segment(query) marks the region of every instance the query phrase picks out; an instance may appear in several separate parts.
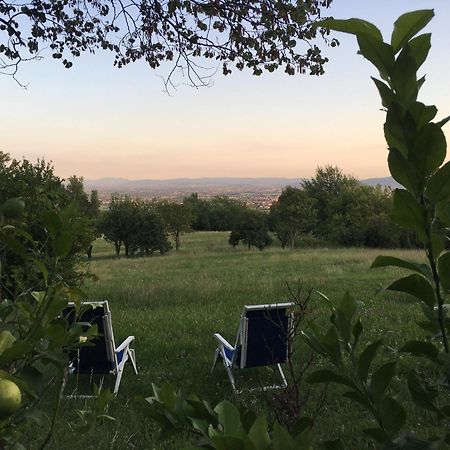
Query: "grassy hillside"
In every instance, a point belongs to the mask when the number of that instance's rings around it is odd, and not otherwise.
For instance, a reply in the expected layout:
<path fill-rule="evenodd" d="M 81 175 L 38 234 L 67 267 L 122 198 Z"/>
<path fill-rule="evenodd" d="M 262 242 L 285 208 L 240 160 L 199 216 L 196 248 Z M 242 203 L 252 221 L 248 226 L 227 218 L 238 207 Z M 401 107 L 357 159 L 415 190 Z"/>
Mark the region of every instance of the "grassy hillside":
<path fill-rule="evenodd" d="M 413 320 L 418 306 L 394 294 L 376 292 L 399 275 L 400 269 L 369 269 L 371 262 L 381 251 L 362 249 L 301 249 L 291 252 L 276 247 L 263 251 L 230 248 L 227 243 L 227 233 L 204 232 L 184 235 L 180 250 L 169 255 L 146 258 L 115 258 L 112 246 L 103 241 L 95 242 L 90 269 L 100 280 L 88 284 L 87 291 L 91 300 L 109 299 L 117 345 L 131 333 L 136 337 L 135 347 L 140 373 L 136 378 L 130 367 L 125 373 L 119 394 L 108 412 L 117 419 L 114 423 L 107 422 L 92 432 L 75 436 L 67 424 L 74 418 L 68 411 L 60 416 L 52 449 L 137 449 L 176 448 L 187 443 L 176 440 L 163 445 L 157 442 L 154 426 L 142 416 L 135 397 L 150 395 L 152 382 L 160 384 L 167 381 L 184 389 L 191 390 L 213 401 L 223 398 L 241 401 L 233 396 L 223 367 L 219 364 L 212 375 L 210 371 L 215 344 L 211 334 L 219 330 L 230 342 L 234 340 L 240 313 L 244 304 L 272 303 L 289 299 L 286 283 L 294 285 L 299 281 L 323 292 L 336 302 L 347 289 L 362 303 L 363 323 L 370 332 L 369 337 L 384 337 L 388 345 L 404 341 L 418 332 Z M 353 408 L 348 410 L 346 401 L 332 394 L 320 420 L 321 424 L 315 433 L 330 437 L 335 433 L 351 436 L 359 427 Z M 251 387 L 258 377 L 264 376 L 264 369 L 238 375 L 237 382 L 241 388 Z M 327 319 L 327 311 L 317 295 L 311 305 L 311 316 L 320 322 Z M 420 252 L 395 250 L 382 252 L 417 260 L 422 257 Z M 246 395 L 244 400 L 261 409 L 264 403 L 251 395 Z M 78 401 L 66 400 L 65 411 L 84 406 Z"/>

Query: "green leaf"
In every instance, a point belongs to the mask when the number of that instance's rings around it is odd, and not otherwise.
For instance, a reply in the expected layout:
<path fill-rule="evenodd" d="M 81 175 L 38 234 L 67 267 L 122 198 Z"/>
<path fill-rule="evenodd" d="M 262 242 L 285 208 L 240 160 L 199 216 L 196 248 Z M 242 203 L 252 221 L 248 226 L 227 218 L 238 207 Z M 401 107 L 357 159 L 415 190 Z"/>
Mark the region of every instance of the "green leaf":
<path fill-rule="evenodd" d="M 248 434 L 249 438 L 253 443 L 257 449 L 262 449 L 266 448 L 270 445 L 271 441 L 268 431 L 268 424 L 265 415 L 260 415 L 256 420 L 250 430 Z"/>
<path fill-rule="evenodd" d="M 373 77 L 371 77 L 375 84 L 379 92 L 382 102 L 383 107 L 388 108 L 389 108 L 391 104 L 395 98 L 395 94 L 394 93 L 390 88 L 390 87 L 383 82 Z"/>
<path fill-rule="evenodd" d="M 325 350 L 326 350 L 327 354 L 331 360 L 335 365 L 339 365 L 341 360 L 341 350 L 338 336 L 335 327 L 330 327 L 325 335 L 321 337 L 320 343 Z"/>
<path fill-rule="evenodd" d="M 416 64 L 416 68 L 419 69 L 426 60 L 428 54 L 431 47 L 431 36 L 430 32 L 425 34 L 421 35 L 414 38 L 409 42 L 409 47 L 412 54 L 415 60 Z"/>
<path fill-rule="evenodd" d="M 41 261 L 35 258 L 33 260 L 34 263 L 38 268 L 41 272 L 43 276 L 45 283 L 46 285 L 48 281 L 48 270 L 44 263 Z"/>
<path fill-rule="evenodd" d="M 449 204 L 445 202 L 439 202 L 436 206 L 436 215 L 439 219 L 445 226 L 450 227 L 450 204 Z"/>
<path fill-rule="evenodd" d="M 363 432 L 372 439 L 380 443 L 383 443 L 389 440 L 389 436 L 385 433 L 383 429 L 379 428 L 371 428 L 369 429 L 364 429 Z"/>
<path fill-rule="evenodd" d="M 391 83 L 396 93 L 406 105 L 417 99 L 418 92 L 416 68 L 416 62 L 414 58 L 410 53 L 409 45 L 402 50 L 393 67 L 391 78 Z"/>
<path fill-rule="evenodd" d="M 346 292 L 343 297 L 338 308 L 337 308 L 332 316 L 332 320 L 335 325 L 339 331 L 341 339 L 347 344 L 349 340 L 351 335 L 351 322 L 354 315 L 356 311 L 356 303 L 352 296 L 347 292 Z"/>
<path fill-rule="evenodd" d="M 0 332 L 0 356 L 2 355 L 4 351 L 12 347 L 13 343 L 17 340 L 16 339 L 12 334 L 10 331 L 5 330 Z"/>
<path fill-rule="evenodd" d="M 383 396 L 391 381 L 395 374 L 396 362 L 390 362 L 383 365 L 372 375 L 370 388 L 373 398 L 376 403 L 380 402 Z"/>
<path fill-rule="evenodd" d="M 419 10 L 417 11 L 409 12 L 399 17 L 394 24 L 394 28 L 391 39 L 391 44 L 396 54 L 404 45 L 430 22 L 434 15 L 434 10 Z"/>
<path fill-rule="evenodd" d="M 398 258 L 390 256 L 378 256 L 374 261 L 371 266 L 371 268 L 375 268 L 391 266 L 407 269 L 418 273 L 430 279 L 431 279 L 432 275 L 429 266 L 422 264 L 411 262 Z"/>
<path fill-rule="evenodd" d="M 422 408 L 429 410 L 436 413 L 440 416 L 442 414 L 434 403 L 434 401 L 438 395 L 438 393 L 436 389 L 429 388 L 422 383 L 417 376 L 415 372 L 411 371 L 408 375 L 408 381 L 407 379 L 408 387 L 409 391 L 414 402 L 415 403 Z"/>
<path fill-rule="evenodd" d="M 313 450 L 312 444 L 313 440 L 313 437 L 312 428 L 308 428 L 304 430 L 301 433 L 295 437 L 294 442 L 293 450 L 301 449 L 302 450 Z"/>
<path fill-rule="evenodd" d="M 384 125 L 384 132 L 386 140 L 390 149 L 395 149 L 401 152 L 406 159 L 408 157 L 409 147 L 411 146 L 416 135 L 416 125 L 412 116 L 408 114 L 404 106 L 395 100 L 391 104 L 386 115 L 386 121 Z"/>
<path fill-rule="evenodd" d="M 272 444 L 273 450 L 284 450 L 295 449 L 293 439 L 289 432 L 281 426 L 276 422 L 275 423 L 273 429 L 273 435 Z"/>
<path fill-rule="evenodd" d="M 211 439 L 214 445 L 213 449 L 220 450 L 246 450 L 245 444 L 242 438 L 233 436 L 226 436 L 219 435 L 211 437 Z"/>
<path fill-rule="evenodd" d="M 412 151 L 410 154 L 410 160 L 416 164 L 420 172 L 425 176 L 432 175 L 444 161 L 446 156 L 446 148 L 447 146 L 445 136 L 441 128 L 436 123 L 429 123 L 418 132 Z"/>
<path fill-rule="evenodd" d="M 345 385 L 354 389 L 356 388 L 354 382 L 350 379 L 344 376 L 331 371 L 327 369 L 321 369 L 312 373 L 308 378 L 308 382 L 313 384 L 322 383 L 335 383 Z"/>
<path fill-rule="evenodd" d="M 352 334 L 354 338 L 352 346 L 353 350 L 357 347 L 361 333 L 363 332 L 363 327 L 361 322 L 359 318 L 358 320 L 354 325 L 352 330 Z"/>
<path fill-rule="evenodd" d="M 390 45 L 378 40 L 367 34 L 359 34 L 357 37 L 359 48 L 359 53 L 372 63 L 378 70 L 382 79 L 388 80 L 393 71 L 395 63 L 394 53 Z"/>
<path fill-rule="evenodd" d="M 424 357 L 429 359 L 432 361 L 436 362 L 439 354 L 439 350 L 435 346 L 435 345 L 429 342 L 418 341 L 409 341 L 398 350 L 400 352 L 410 353 L 414 356 L 419 357 Z"/>
<path fill-rule="evenodd" d="M 348 391 L 343 394 L 343 396 L 363 405 L 366 408 L 370 410 L 371 406 L 369 400 L 358 391 L 356 390 L 351 390 L 353 391 Z"/>
<path fill-rule="evenodd" d="M 409 192 L 404 190 L 396 189 L 394 192 L 394 207 L 392 215 L 393 220 L 400 225 L 415 231 L 422 240 L 426 239 L 425 231 L 426 227 L 426 211 L 424 207 L 418 203 L 414 197 Z"/>
<path fill-rule="evenodd" d="M 73 238 L 72 233 L 68 232 L 63 232 L 57 236 L 53 243 L 54 251 L 56 257 L 61 258 L 65 258 L 70 252 L 72 248 L 73 242 Z"/>
<path fill-rule="evenodd" d="M 337 19 L 333 19 L 329 18 L 318 22 L 314 26 L 324 28 L 331 30 L 338 31 L 350 34 L 359 35 L 366 34 L 370 36 L 374 39 L 381 42 L 384 40 L 380 31 L 376 26 L 369 22 L 361 19 L 353 18 L 345 20 Z"/>
<path fill-rule="evenodd" d="M 32 345 L 24 340 L 14 341 L 13 345 L 3 351 L 0 357 L 0 363 L 3 365 L 7 365 L 16 360 L 22 358 L 26 355 L 32 351 Z"/>
<path fill-rule="evenodd" d="M 386 288 L 388 290 L 406 293 L 411 295 L 417 298 L 422 301 L 431 308 L 433 308 L 436 302 L 434 290 L 430 283 L 423 277 L 414 273 L 413 275 L 398 279 Z"/>
<path fill-rule="evenodd" d="M 218 416 L 219 423 L 223 426 L 224 434 L 231 436 L 239 436 L 242 431 L 242 427 L 240 419 L 240 415 L 238 410 L 233 404 L 226 400 L 225 400 L 216 405 L 214 411 Z"/>
<path fill-rule="evenodd" d="M 410 191 L 417 195 L 420 194 L 423 188 L 423 178 L 417 170 L 417 168 L 398 150 L 394 148 L 390 148 L 388 156 L 388 164 L 391 175 L 396 181 Z"/>
<path fill-rule="evenodd" d="M 27 250 L 19 241 L 12 237 L 8 234 L 3 232 L 0 229 L 0 241 L 6 244 L 9 248 L 23 259 L 26 259 L 27 255 Z"/>
<path fill-rule="evenodd" d="M 412 116 L 416 125 L 417 130 L 419 131 L 426 125 L 433 120 L 437 113 L 437 109 L 434 105 L 428 106 L 420 102 L 415 102 L 410 104 L 408 109 L 408 113 Z"/>
<path fill-rule="evenodd" d="M 324 450 L 345 450 L 345 448 L 340 439 L 336 439 L 338 440 L 328 441 L 324 442 L 323 445 Z"/>
<path fill-rule="evenodd" d="M 358 375 L 362 382 L 366 382 L 370 368 L 370 366 L 379 348 L 382 343 L 382 340 L 378 340 L 368 345 L 363 351 L 360 356 L 358 360 Z"/>
<path fill-rule="evenodd" d="M 438 260 L 438 271 L 440 282 L 443 288 L 446 292 L 450 293 L 450 252 L 446 252 L 441 255 Z"/>
<path fill-rule="evenodd" d="M 405 425 L 406 419 L 406 414 L 404 408 L 394 399 L 390 397 L 384 397 L 381 403 L 380 408 L 380 412 L 381 420 L 383 427 L 389 435 L 389 436 L 394 437 L 401 429 Z"/>
<path fill-rule="evenodd" d="M 449 202 L 450 198 L 450 162 L 447 162 L 431 177 L 427 185 L 427 189 L 426 191 L 429 198 L 432 202 L 437 203 L 441 201 L 445 201 Z"/>

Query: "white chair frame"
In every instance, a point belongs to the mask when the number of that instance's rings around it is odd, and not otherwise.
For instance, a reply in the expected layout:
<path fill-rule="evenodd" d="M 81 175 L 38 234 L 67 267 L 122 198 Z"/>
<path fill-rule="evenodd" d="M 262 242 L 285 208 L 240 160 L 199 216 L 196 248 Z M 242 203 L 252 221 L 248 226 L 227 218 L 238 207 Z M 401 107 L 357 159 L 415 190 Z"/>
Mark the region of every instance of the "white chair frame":
<path fill-rule="evenodd" d="M 235 380 L 233 372 L 236 367 L 242 369 L 246 367 L 247 355 L 248 324 L 249 320 L 246 316 L 247 312 L 251 311 L 277 309 L 286 309 L 295 305 L 292 302 L 288 303 L 269 304 L 255 305 L 245 305 L 240 320 L 234 347 L 219 333 L 214 333 L 213 336 L 218 342 L 218 346 L 215 351 L 211 373 L 213 372 L 219 358 L 222 360 L 234 392 L 237 392 Z M 287 387 L 288 383 L 280 363 L 276 364 L 281 378 L 282 384 L 263 387 L 263 389 L 270 389 L 274 388 Z M 288 327 L 286 339 L 291 335 L 291 331 L 292 323 L 291 316 L 289 316 L 288 323 Z M 227 352 L 232 352 L 232 358 L 228 356 Z M 240 358 L 237 357 L 239 347 L 240 349 Z"/>
<path fill-rule="evenodd" d="M 130 347 L 135 338 L 134 336 L 128 336 L 117 348 L 115 345 L 114 334 L 112 325 L 111 314 L 109 307 L 108 301 L 105 300 L 100 302 L 83 302 L 82 305 L 102 306 L 105 313 L 103 317 L 104 323 L 104 328 L 105 332 L 103 338 L 105 339 L 107 351 L 108 359 L 112 364 L 113 368 L 110 373 L 111 375 L 115 376 L 115 381 L 113 393 L 117 395 L 126 363 L 129 359 L 136 375 L 138 374 L 135 352 L 134 348 Z M 72 366 L 69 370 L 70 373 L 74 373 L 76 369 Z M 75 307 L 74 303 L 68 303 L 69 307 Z M 120 362 L 119 359 L 120 354 L 121 355 Z"/>

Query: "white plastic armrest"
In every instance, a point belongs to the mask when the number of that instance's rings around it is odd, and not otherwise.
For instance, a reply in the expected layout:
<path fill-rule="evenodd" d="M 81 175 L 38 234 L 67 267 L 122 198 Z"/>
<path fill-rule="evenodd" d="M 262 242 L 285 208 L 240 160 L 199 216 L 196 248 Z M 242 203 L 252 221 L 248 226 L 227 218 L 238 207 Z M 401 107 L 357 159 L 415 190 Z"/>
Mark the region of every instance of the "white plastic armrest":
<path fill-rule="evenodd" d="M 233 351 L 235 350 L 233 346 L 224 338 L 218 333 L 214 333 L 213 337 L 217 340 L 224 346 Z"/>
<path fill-rule="evenodd" d="M 134 336 L 129 336 L 129 337 L 125 339 L 121 345 L 115 349 L 116 354 L 117 353 L 122 351 L 129 346 L 131 342 L 135 339 Z"/>

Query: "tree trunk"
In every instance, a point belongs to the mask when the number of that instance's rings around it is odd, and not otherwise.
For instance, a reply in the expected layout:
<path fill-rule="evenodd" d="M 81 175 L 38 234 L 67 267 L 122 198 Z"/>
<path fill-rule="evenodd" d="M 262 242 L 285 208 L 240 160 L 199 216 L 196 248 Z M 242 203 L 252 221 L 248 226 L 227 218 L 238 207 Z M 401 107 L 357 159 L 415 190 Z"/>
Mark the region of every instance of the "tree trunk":
<path fill-rule="evenodd" d="M 179 249 L 180 243 L 180 232 L 178 231 L 176 232 L 175 233 L 175 250 L 177 251 Z"/>
<path fill-rule="evenodd" d="M 121 242 L 119 241 L 115 241 L 114 244 L 115 248 L 116 256 L 119 256 L 120 254 L 121 246 Z"/>

